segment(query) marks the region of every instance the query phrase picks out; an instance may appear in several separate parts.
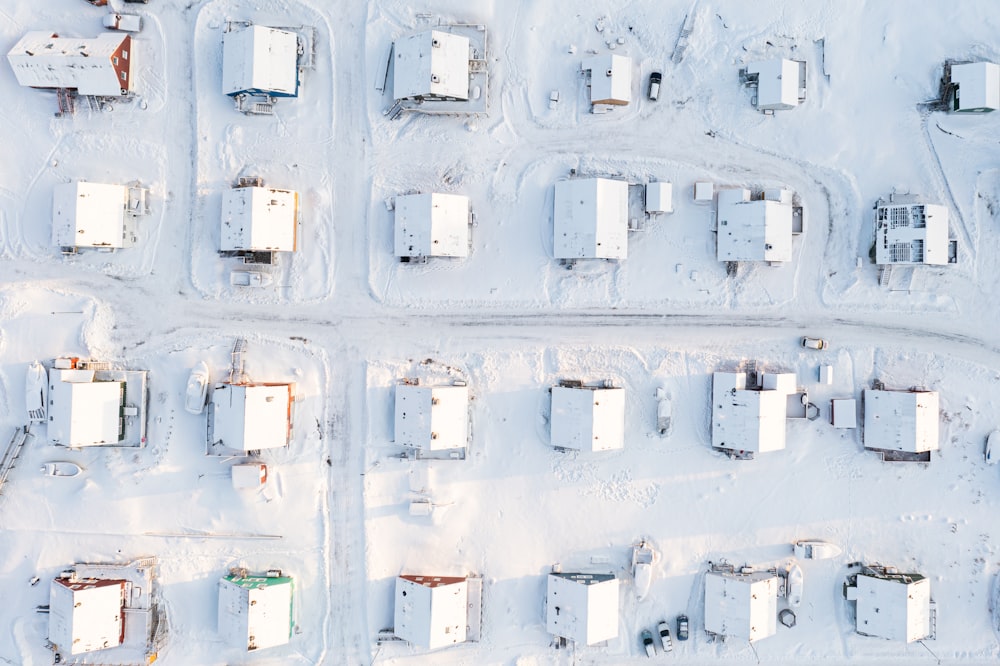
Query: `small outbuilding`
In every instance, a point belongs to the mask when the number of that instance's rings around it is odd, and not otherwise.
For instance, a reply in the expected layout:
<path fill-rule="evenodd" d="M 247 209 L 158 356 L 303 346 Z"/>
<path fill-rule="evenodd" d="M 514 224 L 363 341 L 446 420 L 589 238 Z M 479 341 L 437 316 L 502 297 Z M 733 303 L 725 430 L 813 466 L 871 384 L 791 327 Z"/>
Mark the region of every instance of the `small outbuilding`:
<path fill-rule="evenodd" d="M 777 596 L 780 583 L 778 576 L 768 571 L 745 573 L 728 570 L 712 570 L 705 575 L 705 630 L 711 634 L 753 642 L 776 634 L 777 621 Z"/>
<path fill-rule="evenodd" d="M 295 191 L 251 185 L 235 187 L 226 191 L 223 196 L 221 234 L 221 251 L 271 252 L 294 252 L 297 248 L 297 235 L 299 194 Z"/>
<path fill-rule="evenodd" d="M 242 572 L 233 573 L 221 579 L 219 585 L 218 630 L 225 643 L 246 651 L 251 651 L 284 645 L 289 642 L 294 625 L 292 609 L 294 586 L 293 579 L 276 571 L 264 576 L 249 576 Z"/>
<path fill-rule="evenodd" d="M 294 383 L 247 383 L 241 384 L 219 383 L 213 387 L 209 408 L 210 442 L 232 450 L 247 451 L 285 447 L 289 443 L 292 430 L 292 407 L 294 399 Z"/>
<path fill-rule="evenodd" d="M 65 655 L 77 655 L 117 647 L 125 641 L 125 600 L 126 580 L 106 580 L 71 576 L 53 579 L 50 588 L 48 614 L 48 639 L 52 644 L 55 652 Z"/>
<path fill-rule="evenodd" d="M 920 573 L 900 573 L 896 568 L 873 565 L 862 567 L 861 572 L 848 578 L 844 593 L 847 600 L 856 603 L 856 631 L 863 635 L 910 643 L 930 637 L 932 633 L 932 603 L 930 595 L 930 581 Z"/>
<path fill-rule="evenodd" d="M 561 573 L 548 573 L 546 604 L 546 628 L 549 633 L 572 641 L 578 645 L 592 646 L 618 637 L 619 609 L 619 582 L 613 574 Z"/>
<path fill-rule="evenodd" d="M 408 383 L 401 383 L 396 386 L 395 397 L 395 443 L 403 446 L 427 450 L 440 450 L 464 448 L 468 445 L 469 431 L 469 388 L 463 385 L 431 386 Z"/>
<path fill-rule="evenodd" d="M 395 41 L 393 49 L 393 95 L 396 100 L 410 99 L 443 100 L 468 100 L 470 83 L 470 41 L 468 37 L 444 30 L 428 29 L 401 38 Z"/>
<path fill-rule="evenodd" d="M 556 259 L 602 258 L 619 260 L 627 258 L 628 210 L 628 182 L 606 178 L 582 178 L 560 181 L 555 184 L 554 203 L 554 254 Z"/>
<path fill-rule="evenodd" d="M 394 205 L 395 229 L 395 256 L 407 259 L 414 259 L 426 257 L 467 257 L 469 253 L 470 225 L 470 198 L 461 195 L 437 193 L 403 195 L 396 197 Z"/>
<path fill-rule="evenodd" d="M 759 386 L 750 385 L 746 372 L 715 372 L 713 376 L 712 399 L 712 446 L 717 449 L 737 454 L 770 452 L 784 449 L 786 442 L 786 419 L 788 415 L 788 398 L 797 392 L 795 373 L 761 373 Z"/>
<path fill-rule="evenodd" d="M 551 389 L 551 409 L 550 422 L 552 447 L 588 451 L 606 451 L 624 448 L 625 414 L 625 390 L 619 387 L 587 386 L 581 385 L 558 385 Z"/>
<path fill-rule="evenodd" d="M 937 391 L 917 390 L 886 390 L 864 389 L 863 396 L 864 426 L 863 437 L 865 448 L 883 453 L 885 459 L 915 459 L 930 461 L 930 452 L 939 449 L 939 422 L 940 418 L 939 397 Z"/>
<path fill-rule="evenodd" d="M 130 223 L 130 190 L 128 186 L 79 181 L 55 185 L 53 192 L 53 211 L 52 244 L 60 247 L 73 248 L 81 247 L 114 249 L 132 247 L 134 239 Z"/>
<path fill-rule="evenodd" d="M 650 182 L 645 187 L 645 211 L 650 214 L 673 213 L 672 184 L 668 182 Z"/>
<path fill-rule="evenodd" d="M 75 90 L 79 95 L 118 97 L 132 93 L 132 65 L 134 57 L 130 35 L 109 31 L 90 39 L 60 36 L 50 31 L 35 31 L 25 34 L 8 53 L 8 60 L 20 85 L 34 88 Z"/>
<path fill-rule="evenodd" d="M 777 189 L 764 191 L 760 197 L 754 198 L 749 188 L 721 189 L 718 194 L 717 257 L 719 261 L 749 261 L 775 263 L 792 261 L 793 222 L 794 212 L 791 191 Z"/>
<path fill-rule="evenodd" d="M 756 85 L 756 108 L 762 111 L 789 110 L 795 108 L 805 97 L 806 62 L 780 58 L 749 63 L 745 71 L 745 75 L 748 81 Z"/>
<path fill-rule="evenodd" d="M 950 80 L 952 85 L 953 97 L 950 111 L 962 113 L 982 113 L 996 111 L 1000 106 L 1000 65 L 989 62 L 950 64 Z"/>
<path fill-rule="evenodd" d="M 239 26 L 223 33 L 223 93 L 231 97 L 244 94 L 274 97 L 297 97 L 299 88 L 298 37 L 295 32 L 259 25 Z"/>
<path fill-rule="evenodd" d="M 590 101 L 592 105 L 606 105 L 621 106 L 628 105 L 632 100 L 632 92 L 633 62 L 630 57 L 613 54 L 602 54 L 593 56 L 583 61 L 581 66 L 582 70 L 590 72 Z"/>
<path fill-rule="evenodd" d="M 946 265 L 957 260 L 957 242 L 949 240 L 948 209 L 943 205 L 912 202 L 888 202 L 881 200 L 875 206 L 875 263 L 879 265 L 910 264 Z"/>
<path fill-rule="evenodd" d="M 425 649 L 432 650 L 468 641 L 478 640 L 481 609 L 481 582 L 480 578 L 415 575 L 402 575 L 396 578 L 393 635 L 411 644 Z"/>

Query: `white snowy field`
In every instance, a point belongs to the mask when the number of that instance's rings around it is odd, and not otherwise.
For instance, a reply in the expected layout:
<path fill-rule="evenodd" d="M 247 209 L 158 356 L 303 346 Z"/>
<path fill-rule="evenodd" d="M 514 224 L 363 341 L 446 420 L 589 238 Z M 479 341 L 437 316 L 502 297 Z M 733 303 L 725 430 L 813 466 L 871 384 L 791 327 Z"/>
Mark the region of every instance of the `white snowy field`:
<path fill-rule="evenodd" d="M 946 59 L 1000 61 L 1000 11 L 988 0 L 939 3 L 668 1 L 607 2 L 338 0 L 152 0 L 147 6 L 110 0 L 116 9 L 143 15 L 134 48 L 140 63 L 136 99 L 56 119 L 56 95 L 19 87 L 9 66 L 0 64 L 0 136 L 7 158 L 0 167 L 0 446 L 25 421 L 24 376 L 29 362 L 73 354 L 150 372 L 146 448 L 68 450 L 52 446 L 39 426 L 0 494 L 0 664 L 47 665 L 47 582 L 72 563 L 158 556 L 157 585 L 169 628 L 157 664 L 641 664 L 640 630 L 687 612 L 692 636 L 658 661 L 795 664 L 996 663 L 1000 649 L 988 608 L 989 589 L 999 570 L 1000 471 L 982 461 L 983 442 L 1000 423 L 997 271 L 1000 230 L 999 113 L 965 118 L 926 110 Z M 200 359 L 222 380 L 238 337 L 248 339 L 246 370 L 255 381 L 295 381 L 294 435 L 288 450 L 263 452 L 272 477 L 266 494 L 232 489 L 227 461 L 205 456 L 205 417 L 183 411 L 186 375 Z M 477 117 L 382 114 L 393 101 L 374 88 L 393 38 L 441 22 L 482 23 L 488 32 L 489 114 Z M 702 577 L 708 561 L 785 566 L 794 539 L 826 538 L 845 549 L 837 560 L 804 562 L 805 593 L 796 626 L 757 643 L 713 643 L 704 635 Z M 577 173 L 672 182 L 675 210 L 630 233 L 628 259 L 564 267 L 552 258 L 553 183 Z M 787 450 L 734 462 L 710 449 L 710 374 L 746 360 L 796 373 L 822 417 L 787 423 Z M 803 201 L 806 230 L 793 241 L 793 261 L 780 267 L 742 265 L 734 278 L 716 258 L 712 208 L 692 202 L 691 187 L 704 179 L 725 187 L 788 187 Z M 221 92 L 221 33 L 229 20 L 315 30 L 315 65 L 303 73 L 300 97 L 278 100 L 273 117 L 244 117 Z M 257 290 L 230 286 L 235 260 L 219 258 L 221 194 L 241 175 L 300 192 L 299 251 L 278 259 L 272 285 Z M 922 386 L 941 392 L 941 449 L 928 464 L 887 464 L 862 449 L 859 432 L 829 426 L 829 398 L 855 397 L 876 378 L 891 388 Z M 401 573 L 480 574 L 484 580 L 482 641 L 430 653 L 396 642 L 377 645 L 377 633 L 392 625 L 392 580 Z M 139 179 L 150 191 L 150 215 L 139 219 L 135 248 L 63 258 L 50 241 L 53 184 L 77 179 L 118 184 Z M 907 645 L 856 635 L 841 590 L 846 564 L 875 561 L 928 575 L 937 609 L 937 639 Z M 393 388 L 400 377 L 463 377 L 473 397 L 471 445 L 464 461 L 403 461 L 393 443 Z M 295 630 L 287 645 L 247 655 L 224 645 L 216 632 L 217 581 L 232 566 L 282 570 L 295 578 Z M 884 287 L 869 259 L 874 201 L 896 190 L 947 206 L 960 260 L 953 266 L 896 271 Z M 619 637 L 604 647 L 554 650 L 543 622 L 544 575 L 554 563 L 622 577 Z M 548 388 L 562 379 L 611 380 L 626 389 L 626 448 L 606 455 L 558 453 L 548 445 Z M 392 257 L 392 217 L 385 200 L 414 190 L 467 194 L 476 215 L 469 258 L 406 265 Z M 5 52 L 30 29 L 93 38 L 106 11 L 78 0 L 0 5 L 0 44 Z M 808 61 L 808 93 L 801 107 L 766 117 L 754 109 L 736 74 L 748 61 L 781 56 Z M 579 61 L 610 46 L 637 61 L 632 104 L 604 115 L 590 114 Z M 628 580 L 629 547 L 644 536 L 662 553 L 648 598 L 638 603 Z M 657 386 L 672 396 L 674 427 L 669 438 L 654 434 Z M 52 460 L 72 460 L 85 469 L 78 479 L 46 479 L 35 470 Z M 409 516 L 407 503 L 419 492 L 439 505 L 432 517 Z M 680 63 L 670 59 L 687 15 L 693 28 Z M 799 348 L 800 335 L 821 335 L 832 343 L 824 353 Z M 664 73 L 659 101 L 644 98 L 652 70 Z M 833 385 L 816 383 L 820 362 L 834 366 Z"/>

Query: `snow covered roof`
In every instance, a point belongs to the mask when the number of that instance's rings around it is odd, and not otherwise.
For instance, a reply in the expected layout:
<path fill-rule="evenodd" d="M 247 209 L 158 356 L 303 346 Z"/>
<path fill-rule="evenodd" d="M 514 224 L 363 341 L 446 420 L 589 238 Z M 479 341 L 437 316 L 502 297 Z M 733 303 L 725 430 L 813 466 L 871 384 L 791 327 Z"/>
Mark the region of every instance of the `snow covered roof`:
<path fill-rule="evenodd" d="M 252 25 L 223 33 L 223 92 L 227 95 L 236 95 L 242 93 L 261 93 L 275 96 L 294 97 L 298 94 L 299 74 L 297 61 L 298 55 L 298 38 L 294 32 L 258 25 Z"/>
<path fill-rule="evenodd" d="M 397 384 L 395 396 L 395 443 L 404 446 L 432 450 L 463 448 L 468 445 L 469 427 L 468 413 L 469 403 L 469 391 L 467 386 L 430 386 Z"/>
<path fill-rule="evenodd" d="M 211 399 L 212 413 L 213 441 L 219 442 L 227 448 L 244 451 L 283 447 L 288 445 L 291 430 L 292 384 L 215 384 Z"/>
<path fill-rule="evenodd" d="M 53 190 L 53 212 L 52 245 L 64 247 L 102 247 L 121 248 L 131 244 L 126 240 L 125 217 L 129 194 L 127 186 L 85 182 L 56 184 Z"/>
<path fill-rule="evenodd" d="M 625 412 L 625 393 L 623 388 L 570 387 L 557 386 L 551 389 L 551 445 L 556 447 L 589 451 L 603 451 L 624 448 Z"/>
<path fill-rule="evenodd" d="M 1000 65 L 988 62 L 978 62 L 951 65 L 951 82 L 957 85 L 954 102 L 954 111 L 963 112 L 984 112 L 993 111 L 1000 108 Z"/>
<path fill-rule="evenodd" d="M 799 91 L 800 69 L 805 63 L 784 59 L 772 59 L 764 61 L 749 63 L 747 67 L 747 74 L 758 74 L 757 98 L 756 107 L 761 110 L 787 110 L 796 107 L 799 103 Z"/>
<path fill-rule="evenodd" d="M 114 381 L 95 381 L 95 372 L 91 370 L 60 370 L 54 369 L 49 372 L 49 412 L 48 437 L 53 443 L 69 447 L 77 447 L 116 444 L 122 440 L 122 408 L 124 404 L 124 382 Z"/>
<path fill-rule="evenodd" d="M 911 642 L 925 638 L 930 634 L 930 580 L 918 574 L 890 575 L 885 577 L 857 574 L 856 629 L 858 633 L 893 640 Z"/>
<path fill-rule="evenodd" d="M 939 394 L 934 391 L 904 391 L 867 389 L 863 391 L 864 423 L 863 439 L 866 448 L 917 453 L 939 450 Z"/>
<path fill-rule="evenodd" d="M 920 264 L 945 265 L 949 263 L 949 245 L 948 210 L 945 206 L 936 204 L 904 204 L 880 203 L 876 209 L 876 264 Z"/>
<path fill-rule="evenodd" d="M 272 577 L 268 576 L 244 577 L 230 575 L 220 580 L 219 589 L 218 622 L 219 633 L 229 645 L 250 651 L 283 645 L 289 642 L 293 624 L 292 605 L 294 584 L 292 578 L 283 576 Z"/>
<path fill-rule="evenodd" d="M 466 641 L 469 606 L 468 582 L 464 577 L 444 577 L 413 575 L 402 575 L 396 578 L 393 633 L 398 637 L 412 644 L 428 649 L 435 649 Z"/>
<path fill-rule="evenodd" d="M 559 181 L 555 184 L 554 205 L 554 256 L 558 259 L 597 258 L 624 259 L 627 255 L 628 210 L 628 182 L 603 178 L 588 178 Z"/>
<path fill-rule="evenodd" d="M 602 54 L 585 59 L 582 64 L 582 70 L 591 72 L 590 81 L 590 100 L 592 104 L 627 105 L 632 101 L 632 86 L 633 62 L 631 58 L 614 54 Z"/>
<path fill-rule="evenodd" d="M 131 36 L 117 32 L 105 32 L 92 39 L 61 37 L 54 33 L 46 31 L 33 31 L 21 38 L 8 53 L 8 60 L 20 85 L 39 88 L 60 88 L 75 89 L 82 95 L 116 96 L 127 94 L 131 88 Z"/>
<path fill-rule="evenodd" d="M 259 488 L 265 483 L 267 476 L 267 468 L 265 464 L 258 463 L 235 464 L 231 469 L 232 476 L 231 478 L 233 487 L 238 489 L 247 488 L 254 489 Z"/>
<path fill-rule="evenodd" d="M 236 187 L 226 191 L 223 196 L 221 236 L 221 251 L 243 250 L 252 251 L 295 251 L 297 246 L 296 240 L 298 201 L 298 193 L 290 190 L 250 186 L 246 187 Z"/>
<path fill-rule="evenodd" d="M 721 189 L 718 194 L 717 257 L 719 261 L 753 261 L 786 262 L 792 260 L 792 242 L 793 230 L 791 201 L 782 201 L 758 199 L 751 200 L 750 189 Z"/>
<path fill-rule="evenodd" d="M 440 30 L 429 29 L 397 39 L 394 44 L 394 55 L 393 94 L 395 99 L 431 97 L 465 100 L 469 99 L 469 39 L 464 36 Z"/>
<path fill-rule="evenodd" d="M 115 647 L 122 644 L 124 637 L 124 600 L 125 580 L 68 579 L 58 578 L 51 582 L 49 598 L 49 619 L 48 638 L 60 653 L 75 655 Z"/>
<path fill-rule="evenodd" d="M 580 645 L 593 645 L 618 637 L 619 581 L 611 574 L 551 573 L 547 576 L 546 625 L 548 633 L 571 640 Z"/>
<path fill-rule="evenodd" d="M 784 378 L 786 374 L 791 376 L 791 385 L 795 384 L 795 374 L 785 373 L 776 375 L 776 389 L 747 388 L 747 378 L 745 372 L 715 372 L 713 376 L 712 399 L 712 447 L 738 451 L 765 452 L 785 449 L 785 424 L 787 413 L 788 380 Z"/>
<path fill-rule="evenodd" d="M 777 592 L 779 585 L 777 576 L 768 572 L 758 572 L 750 574 L 733 574 L 722 572 L 707 572 L 705 579 L 705 630 L 726 637 L 754 641 L 776 634 L 777 612 Z"/>
<path fill-rule="evenodd" d="M 400 195 L 395 199 L 395 256 L 400 257 L 467 257 L 469 249 L 469 198 L 462 195 L 435 193 Z"/>

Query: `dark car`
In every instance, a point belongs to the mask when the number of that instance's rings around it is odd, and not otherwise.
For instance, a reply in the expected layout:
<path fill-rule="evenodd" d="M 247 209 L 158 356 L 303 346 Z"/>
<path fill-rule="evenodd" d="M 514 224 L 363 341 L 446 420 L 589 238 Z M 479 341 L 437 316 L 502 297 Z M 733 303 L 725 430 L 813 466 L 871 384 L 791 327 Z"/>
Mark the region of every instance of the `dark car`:
<path fill-rule="evenodd" d="M 641 641 L 647 656 L 653 658 L 656 654 L 656 650 L 652 634 L 649 630 L 643 630 L 641 633 Z"/>
<path fill-rule="evenodd" d="M 662 73 L 655 71 L 650 74 L 647 95 L 649 100 L 656 101 L 660 91 L 660 86 L 662 79 Z"/>
<path fill-rule="evenodd" d="M 678 640 L 683 641 L 688 640 L 689 636 L 689 626 L 688 617 L 682 614 L 678 616 L 676 620 L 677 626 L 677 636 Z"/>

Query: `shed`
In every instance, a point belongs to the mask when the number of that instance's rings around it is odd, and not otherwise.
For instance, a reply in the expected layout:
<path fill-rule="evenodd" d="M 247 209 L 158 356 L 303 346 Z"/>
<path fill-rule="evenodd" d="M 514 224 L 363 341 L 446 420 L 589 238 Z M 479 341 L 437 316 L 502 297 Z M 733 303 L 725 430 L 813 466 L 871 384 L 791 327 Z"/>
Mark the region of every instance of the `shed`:
<path fill-rule="evenodd" d="M 618 637 L 619 591 L 619 582 L 613 574 L 563 573 L 549 573 L 547 579 L 546 616 L 546 628 L 549 633 L 573 641 L 579 645 L 594 645 Z"/>
<path fill-rule="evenodd" d="M 265 26 L 251 25 L 238 27 L 223 34 L 223 94 L 231 96 L 242 94 L 265 95 L 276 97 L 297 97 L 299 84 L 298 53 L 298 37 L 295 32 Z"/>
<path fill-rule="evenodd" d="M 855 399 L 833 399 L 831 402 L 832 416 L 831 420 L 832 424 L 835 428 L 857 428 L 857 405 Z"/>
<path fill-rule="evenodd" d="M 590 71 L 590 101 L 592 105 L 600 104 L 613 105 L 628 105 L 632 100 L 632 88 L 633 62 L 630 57 L 613 54 L 604 54 L 591 57 L 582 62 L 582 71 Z"/>
<path fill-rule="evenodd" d="M 746 372 L 715 372 L 713 376 L 712 399 L 712 446 L 719 449 L 757 453 L 785 449 L 788 396 L 795 392 L 795 375 L 790 373 L 773 373 L 773 379 L 767 382 L 774 388 L 748 386 Z"/>
<path fill-rule="evenodd" d="M 848 590 L 851 594 L 856 595 L 856 629 L 859 634 L 909 643 L 927 638 L 931 633 L 931 613 L 930 580 L 920 574 L 885 573 L 881 570 L 869 570 L 856 576 L 856 590 Z"/>
<path fill-rule="evenodd" d="M 33 31 L 21 38 L 8 53 L 8 60 L 20 85 L 34 88 L 75 89 L 79 95 L 110 96 L 128 95 L 132 89 L 132 67 L 134 59 L 130 35 L 114 32 L 105 32 L 92 39 L 59 36 L 50 31 Z"/>
<path fill-rule="evenodd" d="M 262 463 L 245 463 L 243 464 L 237 464 L 232 467 L 232 483 L 234 488 L 241 489 L 258 489 L 266 483 L 267 477 L 267 466 Z"/>
<path fill-rule="evenodd" d="M 70 578 L 56 578 L 51 582 L 49 598 L 49 618 L 48 639 L 54 646 L 55 650 L 65 655 L 76 655 L 116 647 L 123 643 L 125 630 L 124 606 L 126 581 Z"/>
<path fill-rule="evenodd" d="M 864 429 L 863 434 L 864 446 L 869 449 L 910 453 L 923 453 L 939 449 L 939 397 L 936 391 L 911 390 L 907 391 L 865 389 L 863 393 L 864 407 Z"/>
<path fill-rule="evenodd" d="M 468 196 L 438 193 L 399 195 L 395 201 L 395 256 L 400 257 L 467 257 L 469 252 L 470 220 L 470 204 Z"/>
<path fill-rule="evenodd" d="M 285 447 L 289 443 L 292 426 L 293 384 L 279 383 L 234 384 L 221 383 L 215 385 L 211 395 L 211 408 L 210 415 L 213 441 L 233 450 L 246 451 Z"/>
<path fill-rule="evenodd" d="M 799 105 L 800 82 L 805 76 L 805 63 L 801 61 L 795 61 L 787 59 L 773 59 L 749 63 L 746 70 L 749 75 L 757 75 L 757 96 L 756 107 L 760 110 L 789 110 Z"/>
<path fill-rule="evenodd" d="M 413 575 L 402 575 L 396 578 L 393 634 L 415 646 L 432 650 L 471 640 L 469 633 L 470 614 L 478 618 L 480 607 L 478 598 L 471 594 L 469 580 L 464 577 Z"/>
<path fill-rule="evenodd" d="M 956 112 L 969 113 L 977 113 L 990 112 L 1000 108 L 1000 65 L 988 62 L 979 62 L 951 65 L 951 81 L 955 86 L 955 90 L 952 110 Z"/>
<path fill-rule="evenodd" d="M 786 201 L 767 199 L 752 199 L 750 190 L 743 188 L 719 190 L 718 198 L 717 257 L 719 261 L 751 261 L 786 262 L 792 260 L 793 212 L 790 198 Z"/>
<path fill-rule="evenodd" d="M 673 213 L 672 192 L 672 184 L 665 182 L 651 182 L 646 185 L 645 190 L 645 209 L 647 213 Z"/>
<path fill-rule="evenodd" d="M 944 205 L 916 203 L 888 203 L 881 200 L 876 206 L 875 229 L 875 261 L 877 265 L 900 264 L 916 264 L 947 265 L 950 261 L 950 247 L 948 221 L 948 210 Z"/>
<path fill-rule="evenodd" d="M 289 642 L 294 624 L 292 610 L 294 583 L 290 576 L 246 576 L 238 574 L 232 574 L 221 579 L 219 585 L 218 630 L 223 640 L 231 646 L 250 651 L 283 645 Z"/>
<path fill-rule="evenodd" d="M 430 99 L 469 100 L 470 74 L 470 41 L 467 37 L 442 30 L 428 29 L 397 39 L 394 44 L 393 73 L 393 94 L 395 99 Z"/>
<path fill-rule="evenodd" d="M 775 574 L 768 572 L 756 572 L 747 574 L 716 571 L 709 571 L 705 577 L 705 631 L 728 638 L 747 640 L 752 642 L 775 635 L 777 622 L 777 594 L 780 581 Z"/>
<path fill-rule="evenodd" d="M 297 250 L 297 234 L 299 194 L 295 191 L 255 186 L 240 186 L 226 191 L 223 196 L 221 235 L 221 251 L 279 251 L 289 252 Z"/>
<path fill-rule="evenodd" d="M 91 247 L 124 248 L 132 245 L 131 236 L 127 233 L 125 217 L 129 199 L 128 187 L 121 185 L 94 183 L 79 181 L 74 183 L 58 184 L 53 188 L 53 211 L 52 244 L 61 247 Z"/>
<path fill-rule="evenodd" d="M 467 386 L 426 386 L 403 383 L 396 386 L 395 399 L 395 442 L 400 445 L 419 449 L 438 450 L 464 448 L 468 445 L 469 431 L 469 391 Z"/>
<path fill-rule="evenodd" d="M 555 184 L 554 205 L 554 254 L 556 259 L 600 258 L 613 259 L 625 259 L 627 254 L 628 214 L 628 182 L 600 177 L 560 181 Z"/>
<path fill-rule="evenodd" d="M 625 393 L 623 388 L 555 386 L 551 390 L 551 443 L 554 447 L 587 451 L 604 451 L 622 449 L 624 445 L 625 415 Z"/>
<path fill-rule="evenodd" d="M 122 415 L 125 405 L 125 381 L 96 381 L 94 370 L 72 369 L 54 369 L 49 372 L 49 412 L 48 437 L 55 444 L 70 447 L 96 446 L 114 444 L 122 441 L 125 436 Z"/>
<path fill-rule="evenodd" d="M 715 191 L 714 183 L 709 181 L 699 181 L 694 184 L 693 193 L 694 202 L 703 204 L 714 201 Z"/>

